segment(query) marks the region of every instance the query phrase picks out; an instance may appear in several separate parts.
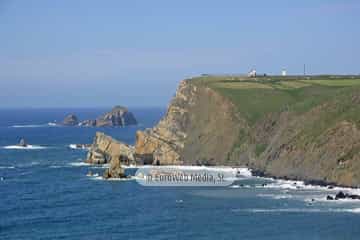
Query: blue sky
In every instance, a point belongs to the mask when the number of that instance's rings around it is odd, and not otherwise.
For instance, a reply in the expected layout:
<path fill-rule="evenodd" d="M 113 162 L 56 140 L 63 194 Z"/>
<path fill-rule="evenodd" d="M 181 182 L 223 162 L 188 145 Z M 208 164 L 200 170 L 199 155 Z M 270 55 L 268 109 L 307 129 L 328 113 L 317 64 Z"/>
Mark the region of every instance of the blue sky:
<path fill-rule="evenodd" d="M 0 0 L 0 108 L 7 107 L 98 107 L 119 104 L 130 106 L 166 106 L 169 100 L 175 92 L 178 82 L 182 79 L 203 73 L 243 73 L 254 67 L 261 73 L 278 74 L 283 67 L 291 74 L 301 73 L 305 62 L 309 73 L 317 74 L 322 73 L 359 74 L 360 38 L 360 1 L 325 1 L 317 0 L 289 1 L 220 1 L 202 0 L 160 1 L 154 0 L 132 1 L 70 1 L 40 1 Z"/>

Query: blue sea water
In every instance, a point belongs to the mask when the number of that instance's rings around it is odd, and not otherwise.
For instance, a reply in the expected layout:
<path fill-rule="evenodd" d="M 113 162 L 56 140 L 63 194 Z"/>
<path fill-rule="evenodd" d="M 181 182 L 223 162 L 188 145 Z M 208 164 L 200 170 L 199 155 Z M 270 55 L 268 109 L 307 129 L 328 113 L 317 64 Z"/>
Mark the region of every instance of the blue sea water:
<path fill-rule="evenodd" d="M 102 131 L 118 139 L 131 144 L 135 142 L 135 131 L 153 126 L 164 113 L 164 109 L 150 108 L 132 109 L 140 123 L 137 127 L 110 128 L 51 127 L 46 124 L 55 120 L 59 121 L 68 113 L 76 113 L 80 119 L 95 118 L 107 109 L 60 109 L 0 110 L 0 239 L 285 239 L 360 239 L 360 204 L 355 201 L 325 201 L 326 194 L 334 194 L 337 190 L 328 190 L 315 187 L 297 187 L 291 182 L 249 177 L 236 181 L 232 187 L 143 187 L 135 181 L 106 181 L 99 178 L 85 176 L 89 170 L 101 175 L 104 169 L 81 164 L 86 155 L 86 151 L 70 149 L 68 144 L 79 143 L 91 143 L 96 131 Z M 5 148 L 17 143 L 22 136 L 32 145 L 43 147 L 38 149 L 11 149 Z M 263 183 L 268 183 L 264 188 Z"/>

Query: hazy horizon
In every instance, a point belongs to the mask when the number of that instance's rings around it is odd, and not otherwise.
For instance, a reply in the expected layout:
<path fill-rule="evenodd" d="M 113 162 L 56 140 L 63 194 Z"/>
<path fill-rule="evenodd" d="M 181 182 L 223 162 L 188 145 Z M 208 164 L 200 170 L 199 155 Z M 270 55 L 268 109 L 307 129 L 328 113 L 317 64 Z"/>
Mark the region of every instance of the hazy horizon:
<path fill-rule="evenodd" d="M 259 73 L 279 74 L 284 67 L 289 74 L 301 74 L 305 63 L 308 74 L 360 74 L 360 69 L 356 58 L 360 53 L 360 31 L 358 27 L 360 2 L 354 1 L 300 1 L 296 2 L 280 1 L 229 1 L 225 2 L 215 1 L 109 1 L 105 2 L 91 1 L 37 1 L 1 0 L 0 5 L 0 108 L 57 108 L 72 107 L 103 108 L 121 104 L 129 107 L 152 106 L 165 107 L 173 95 L 180 80 L 205 73 L 245 73 L 252 68 L 256 68 Z"/>

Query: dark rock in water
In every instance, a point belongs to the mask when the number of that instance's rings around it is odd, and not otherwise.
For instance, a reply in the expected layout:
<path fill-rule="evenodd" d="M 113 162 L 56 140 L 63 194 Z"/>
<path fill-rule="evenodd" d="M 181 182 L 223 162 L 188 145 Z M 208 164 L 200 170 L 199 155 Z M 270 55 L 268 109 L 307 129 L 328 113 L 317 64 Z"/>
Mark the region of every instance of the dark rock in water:
<path fill-rule="evenodd" d="M 136 125 L 137 123 L 136 119 L 135 118 L 131 112 L 129 112 L 127 108 L 122 106 L 115 106 L 111 111 L 101 116 L 96 119 L 96 126 L 102 127 L 103 126 L 119 126 Z"/>
<path fill-rule="evenodd" d="M 345 194 L 341 191 L 339 192 L 335 195 L 335 200 L 341 199 L 345 199 L 346 198 L 346 194 Z"/>
<path fill-rule="evenodd" d="M 353 194 L 351 195 L 347 195 L 347 199 L 348 198 L 355 200 L 360 200 L 360 195 L 357 195 Z"/>
<path fill-rule="evenodd" d="M 71 114 L 67 116 L 66 116 L 62 123 L 63 125 L 68 126 L 75 126 L 79 124 L 78 118 L 75 116 L 77 115 Z"/>
<path fill-rule="evenodd" d="M 25 147 L 28 145 L 25 140 L 24 138 L 21 138 L 19 142 L 18 146 Z"/>
<path fill-rule="evenodd" d="M 326 200 L 334 200 L 334 198 L 332 196 L 328 195 L 327 194 Z"/>
<path fill-rule="evenodd" d="M 329 195 L 328 195 L 326 199 L 329 200 L 334 200 L 347 199 L 360 200 L 360 195 L 344 193 L 341 191 L 339 192 L 334 196 L 336 197 L 333 197 Z"/>

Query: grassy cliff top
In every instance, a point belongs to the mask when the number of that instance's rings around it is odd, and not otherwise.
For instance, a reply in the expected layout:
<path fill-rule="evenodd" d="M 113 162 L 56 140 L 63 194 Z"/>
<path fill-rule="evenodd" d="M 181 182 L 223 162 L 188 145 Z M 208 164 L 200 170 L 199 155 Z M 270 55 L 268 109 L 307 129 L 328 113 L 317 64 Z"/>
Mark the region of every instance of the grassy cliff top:
<path fill-rule="evenodd" d="M 257 77 L 235 76 L 221 76 L 203 75 L 191 79 L 192 83 L 209 87 L 217 91 L 231 100 L 235 105 L 242 116 L 249 121 L 250 125 L 254 124 L 268 113 L 272 112 L 291 111 L 297 113 L 302 113 L 308 111 L 314 107 L 328 101 L 334 100 L 340 102 L 348 103 L 349 96 L 360 93 L 360 75 L 328 75 L 306 76 L 263 76 Z M 356 116 L 356 120 L 360 116 L 360 112 Z"/>

